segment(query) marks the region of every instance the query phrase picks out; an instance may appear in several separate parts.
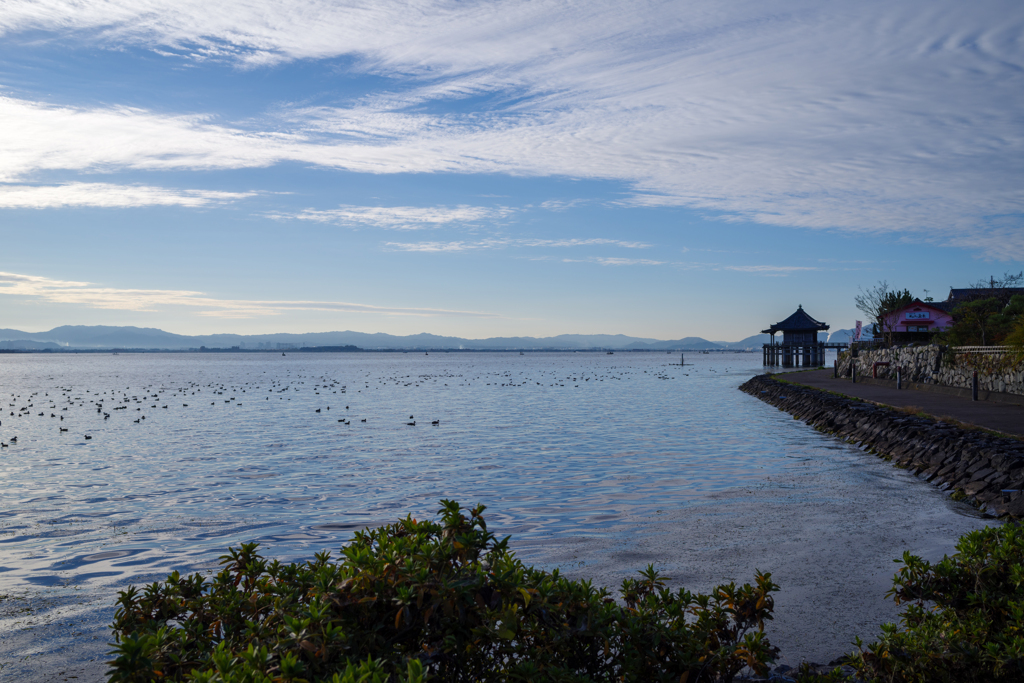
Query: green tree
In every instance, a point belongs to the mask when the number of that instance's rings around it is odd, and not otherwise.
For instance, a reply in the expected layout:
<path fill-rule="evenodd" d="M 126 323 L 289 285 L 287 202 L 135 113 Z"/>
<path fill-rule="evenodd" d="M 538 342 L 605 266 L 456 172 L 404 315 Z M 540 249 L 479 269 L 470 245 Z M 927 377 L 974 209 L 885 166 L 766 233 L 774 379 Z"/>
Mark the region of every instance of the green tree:
<path fill-rule="evenodd" d="M 1011 348 L 1012 362 L 1017 363 L 1024 361 L 1024 295 L 1014 295 L 1002 314 L 1005 319 L 1006 335 L 1001 342 Z"/>
<path fill-rule="evenodd" d="M 990 331 L 989 335 L 993 343 L 1002 344 L 1011 333 L 1024 314 L 1024 295 L 1014 295 L 1003 309 L 990 317 Z"/>
<path fill-rule="evenodd" d="M 1015 295 L 1005 307 L 997 298 L 993 297 L 966 302 L 956 307 L 953 312 L 954 322 L 946 336 L 949 342 L 954 345 L 984 345 L 998 344 L 1007 340 L 1024 317 L 1024 296 Z"/>
<path fill-rule="evenodd" d="M 883 281 L 866 290 L 861 288 L 859 294 L 855 296 L 856 307 L 866 315 L 878 335 L 882 335 L 885 345 L 892 344 L 897 319 L 889 317 L 892 313 L 913 302 L 914 298 L 907 288 L 902 291 L 890 289 L 887 281 Z"/>

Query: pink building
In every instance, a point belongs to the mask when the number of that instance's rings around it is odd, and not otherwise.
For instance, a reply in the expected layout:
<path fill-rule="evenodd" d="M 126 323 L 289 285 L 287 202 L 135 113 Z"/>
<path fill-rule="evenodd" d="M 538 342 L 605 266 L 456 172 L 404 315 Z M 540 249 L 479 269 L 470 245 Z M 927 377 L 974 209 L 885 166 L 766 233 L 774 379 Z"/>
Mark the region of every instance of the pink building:
<path fill-rule="evenodd" d="M 945 302 L 923 302 L 919 299 L 915 299 L 912 303 L 904 307 L 887 317 L 887 325 L 895 332 L 933 332 L 943 330 L 952 325 L 953 320 L 951 315 L 941 307 Z"/>

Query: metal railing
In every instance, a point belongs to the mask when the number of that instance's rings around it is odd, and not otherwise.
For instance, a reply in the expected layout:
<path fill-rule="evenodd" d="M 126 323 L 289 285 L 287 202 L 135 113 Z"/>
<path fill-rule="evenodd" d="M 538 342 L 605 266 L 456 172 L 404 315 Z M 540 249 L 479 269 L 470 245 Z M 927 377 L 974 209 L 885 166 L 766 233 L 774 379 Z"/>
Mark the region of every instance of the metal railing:
<path fill-rule="evenodd" d="M 1007 346 L 979 346 L 960 346 L 952 347 L 952 350 L 957 353 L 990 354 L 996 354 L 1005 353 L 1011 350 L 1011 347 Z"/>

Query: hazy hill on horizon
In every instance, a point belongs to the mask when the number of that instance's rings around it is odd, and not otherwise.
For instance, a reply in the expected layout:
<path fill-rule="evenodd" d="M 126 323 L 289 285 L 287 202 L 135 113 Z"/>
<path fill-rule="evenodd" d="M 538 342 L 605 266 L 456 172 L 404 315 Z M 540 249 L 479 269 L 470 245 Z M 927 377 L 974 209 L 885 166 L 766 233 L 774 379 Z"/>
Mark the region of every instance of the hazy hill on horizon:
<path fill-rule="evenodd" d="M 33 333 L 14 329 L 0 329 L 0 348 L 34 350 L 46 348 L 113 349 L 160 349 L 177 350 L 204 347 L 213 348 L 230 348 L 236 346 L 247 349 L 263 347 L 276 349 L 278 344 L 298 346 L 341 346 L 352 345 L 365 349 L 464 349 L 483 350 L 576 349 L 669 350 L 747 348 L 760 347 L 759 335 L 734 343 L 714 342 L 698 337 L 688 337 L 677 340 L 661 340 L 617 334 L 566 334 L 549 337 L 499 337 L 476 339 L 443 336 L 424 333 L 404 336 L 346 331 L 311 333 L 278 333 L 249 335 L 227 334 L 197 335 L 181 335 L 154 328 L 143 328 L 131 326 L 60 326 L 47 331 Z"/>

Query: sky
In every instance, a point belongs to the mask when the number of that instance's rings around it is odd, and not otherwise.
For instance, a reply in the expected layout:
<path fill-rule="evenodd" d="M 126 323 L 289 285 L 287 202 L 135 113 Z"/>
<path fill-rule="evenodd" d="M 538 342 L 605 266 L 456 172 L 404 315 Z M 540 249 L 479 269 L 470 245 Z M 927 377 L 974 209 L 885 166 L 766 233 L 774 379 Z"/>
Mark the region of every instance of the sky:
<path fill-rule="evenodd" d="M 1024 269 L 1024 4 L 1018 0 L 839 2 L 787 0 L 634 2 L 543 0 L 348 2 L 321 0 L 7 0 L 0 4 L 0 327 L 39 332 L 60 325 L 137 325 L 184 334 L 355 331 L 483 337 L 605 333 L 668 339 L 740 340 L 790 315 L 798 304 L 836 329 L 854 326 L 854 295 L 878 282 L 942 301 L 950 288 Z"/>

